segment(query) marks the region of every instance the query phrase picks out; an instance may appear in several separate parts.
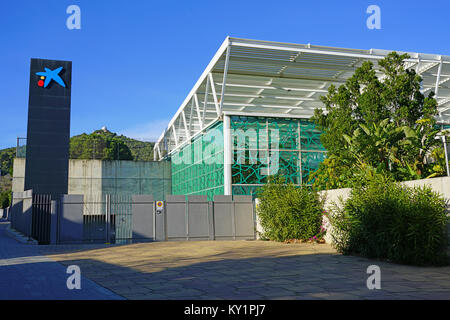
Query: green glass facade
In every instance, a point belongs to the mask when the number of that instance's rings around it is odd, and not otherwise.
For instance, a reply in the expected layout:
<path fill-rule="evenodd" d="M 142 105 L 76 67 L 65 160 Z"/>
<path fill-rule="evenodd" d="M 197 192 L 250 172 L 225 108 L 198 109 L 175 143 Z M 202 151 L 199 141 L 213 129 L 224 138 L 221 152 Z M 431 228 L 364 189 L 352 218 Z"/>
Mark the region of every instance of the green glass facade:
<path fill-rule="evenodd" d="M 208 200 L 212 200 L 214 195 L 224 195 L 224 170 L 223 123 L 219 122 L 202 134 L 195 138 L 192 142 L 181 149 L 180 151 L 173 154 L 171 159 L 172 167 L 172 194 L 177 195 L 208 195 Z"/>
<path fill-rule="evenodd" d="M 286 178 L 288 182 L 298 185 L 309 184 L 308 180 L 311 172 L 315 171 L 326 156 L 326 151 L 320 141 L 320 132 L 311 121 L 303 119 L 266 118 L 258 117 L 231 117 L 232 142 L 233 146 L 232 183 L 232 193 L 250 195 L 267 182 L 267 176 L 277 174 Z"/>
<path fill-rule="evenodd" d="M 278 174 L 284 177 L 290 182 L 297 185 L 309 184 L 309 176 L 311 172 L 315 171 L 326 156 L 326 151 L 320 142 L 320 132 L 311 121 L 304 119 L 293 119 L 232 116 L 230 120 L 232 155 L 231 171 L 232 175 L 232 193 L 238 195 L 251 195 L 267 181 L 267 176 Z M 214 195 L 224 195 L 224 153 L 223 122 L 217 122 L 202 135 L 197 137 L 190 143 L 172 155 L 172 193 L 188 195 L 207 195 L 210 201 Z"/>

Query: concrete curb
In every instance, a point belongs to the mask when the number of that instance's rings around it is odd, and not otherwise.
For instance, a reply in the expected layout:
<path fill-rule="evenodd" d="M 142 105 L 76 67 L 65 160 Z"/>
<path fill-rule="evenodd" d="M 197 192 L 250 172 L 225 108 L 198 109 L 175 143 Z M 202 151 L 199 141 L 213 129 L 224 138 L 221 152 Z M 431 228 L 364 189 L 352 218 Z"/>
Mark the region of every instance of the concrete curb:
<path fill-rule="evenodd" d="M 19 232 L 18 231 L 11 228 L 11 225 L 8 225 L 6 229 L 5 229 L 7 234 L 14 239 L 19 242 L 23 244 L 32 245 L 38 245 L 38 242 L 34 239 L 28 237 Z"/>

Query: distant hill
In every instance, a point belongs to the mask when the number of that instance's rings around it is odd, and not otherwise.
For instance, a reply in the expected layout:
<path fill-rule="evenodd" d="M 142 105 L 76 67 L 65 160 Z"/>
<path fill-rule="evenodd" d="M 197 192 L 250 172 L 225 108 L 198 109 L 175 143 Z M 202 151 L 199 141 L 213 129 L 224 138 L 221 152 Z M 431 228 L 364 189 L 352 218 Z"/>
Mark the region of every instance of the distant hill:
<path fill-rule="evenodd" d="M 70 142 L 70 151 L 69 155 L 70 159 L 124 160 L 145 161 L 153 161 L 153 152 L 154 142 L 145 142 L 137 140 L 121 135 L 119 136 L 115 133 L 109 131 L 106 129 L 97 130 L 90 134 L 83 134 L 71 137 Z M 0 149 L 0 207 L 7 207 L 10 202 L 12 183 L 13 160 L 16 154 L 16 147 Z M 19 149 L 20 154 L 25 154 L 25 145 Z"/>
<path fill-rule="evenodd" d="M 153 161 L 153 142 L 144 142 L 111 132 L 106 129 L 97 130 L 90 134 L 83 133 L 83 134 L 71 137 L 70 142 L 70 151 L 69 158 L 74 159 L 124 160 L 145 161 Z M 13 147 L 0 150 L 0 165 L 1 175 L 4 176 L 8 174 L 12 175 L 13 160 L 17 149 Z"/>
<path fill-rule="evenodd" d="M 121 135 L 119 136 L 115 133 L 111 132 L 106 129 L 97 130 L 90 134 L 83 134 L 72 137 L 70 141 L 70 159 L 90 159 L 113 160 L 153 161 L 153 142 L 145 142 L 137 140 Z"/>

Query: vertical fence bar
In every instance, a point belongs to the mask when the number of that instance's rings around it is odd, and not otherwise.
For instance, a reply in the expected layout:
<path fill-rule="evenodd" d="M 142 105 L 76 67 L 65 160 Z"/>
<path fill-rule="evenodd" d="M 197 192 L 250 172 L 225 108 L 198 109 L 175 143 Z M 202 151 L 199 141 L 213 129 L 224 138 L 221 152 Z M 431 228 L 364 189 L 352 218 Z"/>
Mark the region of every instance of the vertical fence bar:
<path fill-rule="evenodd" d="M 110 203 L 111 198 L 109 194 L 108 193 L 105 197 L 105 210 L 106 208 L 105 217 L 105 226 L 106 238 L 106 242 L 109 243 L 110 241 L 110 209 L 111 201 Z"/>

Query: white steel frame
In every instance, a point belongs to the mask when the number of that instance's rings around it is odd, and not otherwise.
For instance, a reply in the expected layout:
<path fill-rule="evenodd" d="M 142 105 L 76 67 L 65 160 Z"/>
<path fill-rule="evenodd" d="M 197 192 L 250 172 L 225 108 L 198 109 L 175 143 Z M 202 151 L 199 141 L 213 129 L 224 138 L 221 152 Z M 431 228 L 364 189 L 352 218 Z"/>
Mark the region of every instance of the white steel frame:
<path fill-rule="evenodd" d="M 338 86 L 344 83 L 364 61 L 371 60 L 378 71 L 378 61 L 384 58 L 391 51 L 375 49 L 364 50 L 262 41 L 227 37 L 181 105 L 155 144 L 154 160 L 160 160 L 181 148 L 217 121 L 221 120 L 226 116 L 238 115 L 295 118 L 308 118 L 312 116 L 315 108 L 324 108 L 318 97 L 327 93 L 329 86 L 333 85 Z M 434 91 L 438 104 L 440 122 L 450 123 L 450 56 L 416 53 L 408 53 L 410 57 L 406 62 L 408 68 L 414 68 L 423 79 L 422 87 L 425 94 Z M 224 154 L 231 154 L 231 150 L 224 150 Z"/>

